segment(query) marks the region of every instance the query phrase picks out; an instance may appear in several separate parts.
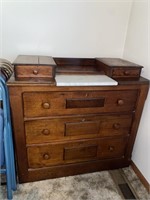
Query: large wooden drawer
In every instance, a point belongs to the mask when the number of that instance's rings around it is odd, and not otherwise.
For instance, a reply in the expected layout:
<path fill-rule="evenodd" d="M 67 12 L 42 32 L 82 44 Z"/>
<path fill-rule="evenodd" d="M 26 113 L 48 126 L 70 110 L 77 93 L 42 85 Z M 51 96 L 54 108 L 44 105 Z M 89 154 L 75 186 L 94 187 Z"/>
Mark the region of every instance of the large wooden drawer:
<path fill-rule="evenodd" d="M 97 113 L 116 112 L 125 112 L 132 111 L 135 109 L 138 92 L 137 90 L 128 90 L 130 91 L 124 90 L 126 91 L 94 91 L 70 92 L 25 92 L 23 95 L 24 111 L 24 115 L 26 118 L 35 117 L 44 117 L 54 115 L 77 114 Z"/>
<path fill-rule="evenodd" d="M 130 128 L 132 120 L 132 115 L 121 115 L 115 116 L 117 115 L 107 116 L 93 115 L 93 116 L 71 117 L 58 118 L 54 119 L 42 120 L 36 120 L 26 121 L 25 123 L 26 143 L 29 144 L 38 144 L 47 142 L 51 142 L 54 140 L 60 140 L 58 139 L 65 140 L 87 138 L 104 137 L 113 136 L 126 135 L 130 133 Z"/>
<path fill-rule="evenodd" d="M 120 158 L 124 156 L 125 154 L 125 149 L 127 142 L 127 137 L 121 137 L 123 138 L 111 139 L 98 139 L 79 141 L 67 143 L 54 143 L 45 145 L 31 146 L 27 147 L 28 160 L 28 164 L 29 168 L 34 168 L 47 167 L 49 166 L 62 164 L 73 163 L 88 161 L 92 160 L 103 159 Z"/>

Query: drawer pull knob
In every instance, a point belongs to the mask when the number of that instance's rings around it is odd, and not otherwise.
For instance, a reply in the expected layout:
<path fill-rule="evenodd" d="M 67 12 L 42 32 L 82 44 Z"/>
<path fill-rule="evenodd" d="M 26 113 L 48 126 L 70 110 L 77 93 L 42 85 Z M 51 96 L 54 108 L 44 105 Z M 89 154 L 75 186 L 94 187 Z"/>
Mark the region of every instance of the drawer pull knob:
<path fill-rule="evenodd" d="M 117 101 L 117 104 L 121 106 L 124 104 L 124 100 L 120 99 Z"/>
<path fill-rule="evenodd" d="M 37 75 L 38 74 L 38 70 L 34 69 L 33 72 L 34 75 Z"/>
<path fill-rule="evenodd" d="M 130 72 L 126 70 L 125 72 L 124 70 L 124 75 L 128 76 L 129 74 L 130 76 Z"/>
<path fill-rule="evenodd" d="M 47 102 L 46 102 L 42 104 L 42 107 L 45 109 L 49 109 L 50 108 L 50 104 Z"/>
<path fill-rule="evenodd" d="M 46 129 L 43 129 L 42 133 L 45 135 L 49 135 L 50 134 L 50 130 Z"/>
<path fill-rule="evenodd" d="M 115 148 L 113 147 L 115 146 L 109 146 L 109 151 L 113 152 Z"/>
<path fill-rule="evenodd" d="M 114 123 L 113 126 L 113 128 L 117 130 L 120 129 L 120 124 L 118 123 Z"/>
<path fill-rule="evenodd" d="M 44 159 L 46 160 L 50 159 L 50 155 L 47 153 L 46 152 L 43 156 Z"/>

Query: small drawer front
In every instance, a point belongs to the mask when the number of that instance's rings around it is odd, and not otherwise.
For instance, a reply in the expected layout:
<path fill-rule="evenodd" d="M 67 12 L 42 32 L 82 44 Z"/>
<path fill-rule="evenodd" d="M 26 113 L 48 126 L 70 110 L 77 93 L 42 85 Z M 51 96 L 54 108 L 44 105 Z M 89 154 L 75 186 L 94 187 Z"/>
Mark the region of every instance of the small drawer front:
<path fill-rule="evenodd" d="M 28 160 L 28 164 L 30 168 L 34 168 L 43 167 L 49 166 L 57 164 L 62 164 L 63 152 L 63 147 L 62 145 L 50 144 L 52 145 L 48 145 L 42 146 L 43 145 L 30 147 L 27 148 Z"/>
<path fill-rule="evenodd" d="M 62 121 L 57 119 L 53 119 L 51 120 L 34 120 L 25 122 L 25 126 L 26 142 L 28 144 L 32 144 L 36 143 L 38 144 L 48 142 L 50 142 L 55 139 L 59 139 L 63 138 L 64 134 L 64 123 L 62 119 Z"/>
<path fill-rule="evenodd" d="M 127 137 L 125 138 L 116 139 L 106 140 L 102 140 L 100 141 L 101 151 L 98 152 L 98 157 L 103 159 L 110 158 L 119 158 L 124 157 L 126 149 L 127 139 L 128 141 Z"/>
<path fill-rule="evenodd" d="M 128 91 L 106 91 L 88 92 L 49 92 L 43 93 L 45 92 L 39 92 L 25 93 L 23 94 L 24 110 L 24 116 L 28 118 L 29 117 L 45 117 L 53 115 L 79 114 L 95 113 L 116 112 L 129 111 L 133 111 L 135 108 L 136 101 L 138 93 L 138 91 L 136 90 L 130 90 Z"/>
<path fill-rule="evenodd" d="M 26 143 L 29 144 L 39 144 L 44 143 L 51 142 L 55 140 L 66 140 L 75 139 L 90 138 L 116 136 L 123 135 L 127 135 L 130 133 L 130 129 L 132 121 L 132 115 L 114 116 L 116 115 L 107 117 L 94 115 L 95 116 L 72 117 L 55 119 L 43 120 L 34 120 L 25 122 Z"/>
<path fill-rule="evenodd" d="M 38 80 L 36 79 L 43 80 L 50 80 L 54 78 L 54 66 L 50 66 L 44 65 L 46 66 L 39 65 L 41 66 L 33 65 L 19 65 L 15 66 L 15 76 L 17 80 L 31 80 L 29 79 L 35 80 L 33 79 Z"/>
<path fill-rule="evenodd" d="M 125 154 L 125 149 L 127 142 L 127 138 L 121 138 L 119 139 L 101 140 L 99 139 L 84 141 L 69 143 L 56 144 L 52 144 L 29 147 L 27 147 L 28 161 L 29 168 L 35 168 L 52 166 L 53 165 L 74 163 L 88 161 L 100 159 L 120 158 L 124 156 Z"/>
<path fill-rule="evenodd" d="M 131 78 L 136 78 L 137 77 L 138 78 L 139 77 L 141 72 L 141 68 L 133 68 L 135 69 L 131 68 L 115 68 L 114 70 L 113 68 L 112 77 L 115 78 L 121 78 L 121 77 L 125 78 L 129 77 L 129 78 L 133 77 Z"/>
<path fill-rule="evenodd" d="M 132 122 L 132 116 L 130 115 L 123 115 L 125 116 L 107 117 L 107 118 L 102 120 L 101 123 L 100 133 L 101 137 L 116 136 L 122 135 L 126 135 L 130 134 L 130 130 Z"/>

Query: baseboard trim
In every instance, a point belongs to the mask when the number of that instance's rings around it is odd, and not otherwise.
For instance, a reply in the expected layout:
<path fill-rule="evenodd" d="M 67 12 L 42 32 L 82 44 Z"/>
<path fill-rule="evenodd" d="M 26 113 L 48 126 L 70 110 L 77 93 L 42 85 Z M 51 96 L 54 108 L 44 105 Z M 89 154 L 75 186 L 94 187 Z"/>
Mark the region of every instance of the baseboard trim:
<path fill-rule="evenodd" d="M 150 192 L 150 185 L 143 175 L 133 161 L 131 161 L 131 166 L 133 170 L 140 180 L 147 190 L 149 194 Z"/>

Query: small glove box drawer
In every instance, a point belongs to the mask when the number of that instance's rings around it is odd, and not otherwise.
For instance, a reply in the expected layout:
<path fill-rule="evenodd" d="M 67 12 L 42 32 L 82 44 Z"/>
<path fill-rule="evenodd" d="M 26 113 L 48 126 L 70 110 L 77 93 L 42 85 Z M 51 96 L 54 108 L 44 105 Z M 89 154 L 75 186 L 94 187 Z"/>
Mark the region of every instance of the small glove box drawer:
<path fill-rule="evenodd" d="M 98 58 L 98 65 L 105 73 L 107 75 L 110 77 L 120 79 L 120 78 L 127 79 L 138 79 L 140 77 L 141 71 L 143 67 L 134 63 L 118 58 Z"/>
<path fill-rule="evenodd" d="M 55 74 L 55 66 L 56 66 L 55 62 L 52 57 L 46 56 L 25 56 L 21 55 L 17 57 L 13 64 L 14 64 L 15 75 L 15 79 L 20 81 L 35 80 L 42 80 L 49 81 L 54 80 Z"/>

